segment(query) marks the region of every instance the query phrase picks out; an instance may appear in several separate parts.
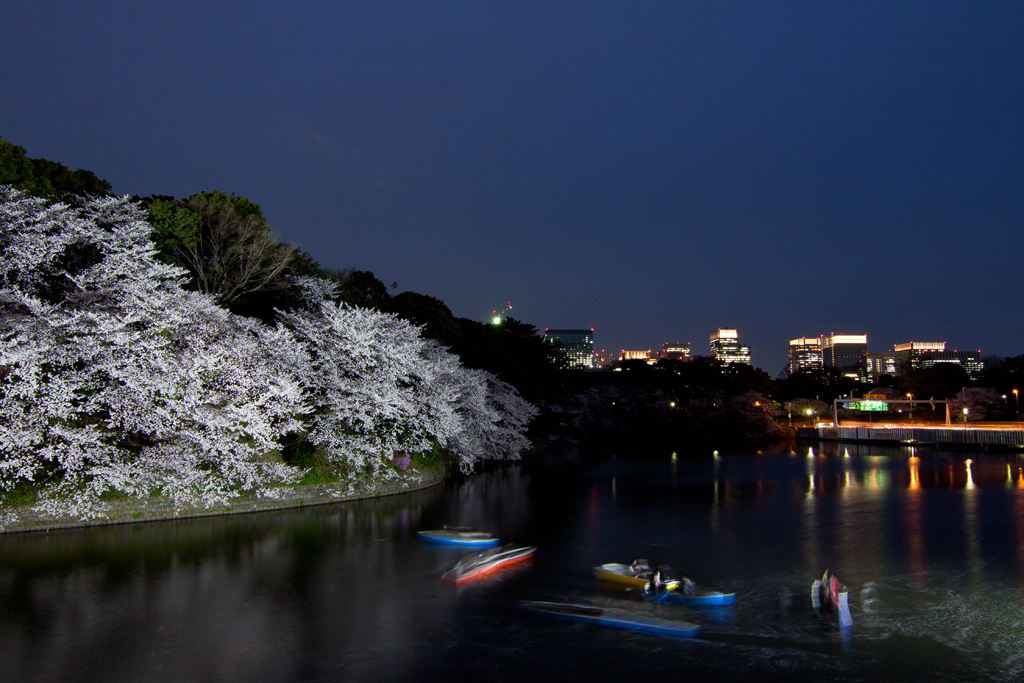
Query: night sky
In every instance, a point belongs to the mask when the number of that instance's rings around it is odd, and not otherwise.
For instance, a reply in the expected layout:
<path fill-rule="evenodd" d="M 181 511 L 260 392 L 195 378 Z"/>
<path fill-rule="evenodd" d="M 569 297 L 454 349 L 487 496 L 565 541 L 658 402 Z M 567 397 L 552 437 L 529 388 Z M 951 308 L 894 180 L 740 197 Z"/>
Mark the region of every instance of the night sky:
<path fill-rule="evenodd" d="M 95 171 L 119 193 L 187 195 L 205 189 L 232 191 L 258 202 L 280 239 L 299 245 L 326 267 L 372 270 L 385 283 L 439 297 L 459 316 L 483 320 L 511 299 L 514 316 L 540 327 L 594 327 L 598 348 L 658 348 L 664 341 L 690 341 L 705 356 L 712 329 L 736 326 L 758 365 L 774 376 L 785 364 L 788 339 L 825 333 L 867 333 L 869 350 L 882 351 L 904 341 L 947 341 L 948 348 L 1002 355 L 1024 354 L 1020 277 L 1024 216 L 1024 2 L 1009 2 L 576 2 L 373 2 L 346 3 L 10 2 L 0 6 L 0 136 L 39 156 Z"/>

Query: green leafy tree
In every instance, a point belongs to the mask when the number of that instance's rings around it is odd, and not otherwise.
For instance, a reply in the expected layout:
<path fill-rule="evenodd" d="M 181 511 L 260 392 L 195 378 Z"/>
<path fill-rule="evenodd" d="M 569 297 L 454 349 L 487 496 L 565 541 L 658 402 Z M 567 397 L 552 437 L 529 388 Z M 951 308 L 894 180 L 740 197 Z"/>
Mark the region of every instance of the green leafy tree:
<path fill-rule="evenodd" d="M 164 260 L 188 271 L 193 289 L 216 296 L 221 304 L 233 310 L 244 305 L 254 294 L 281 287 L 283 278 L 292 264 L 298 261 L 296 248 L 276 240 L 257 205 L 242 197 L 217 191 L 197 193 L 180 200 L 164 197 L 153 197 L 147 201 L 157 246 Z"/>
<path fill-rule="evenodd" d="M 12 144 L 0 137 L 0 184 L 11 185 L 20 190 L 30 192 L 34 189 L 33 165 L 31 160 L 27 156 L 24 148 Z"/>
<path fill-rule="evenodd" d="M 349 270 L 345 271 L 329 271 L 329 277 L 339 283 L 338 294 L 340 302 L 357 307 L 388 311 L 390 297 L 387 286 L 376 277 L 371 271 Z"/>
<path fill-rule="evenodd" d="M 448 307 L 440 300 L 434 297 L 413 292 L 402 292 L 390 298 L 388 306 L 389 310 L 423 328 L 423 335 L 437 341 L 449 349 L 459 346 L 462 341 L 462 333 L 457 320 Z"/>
<path fill-rule="evenodd" d="M 452 350 L 461 357 L 467 367 L 486 370 L 512 385 L 529 401 L 539 403 L 558 395 L 563 391 L 565 383 L 570 379 L 564 369 L 564 356 L 551 345 L 544 342 L 536 327 L 509 316 L 500 325 L 486 324 L 463 318 L 456 318 L 461 334 L 461 340 Z"/>
<path fill-rule="evenodd" d="M 96 176 L 93 172 L 82 169 L 72 171 L 62 164 L 41 158 L 33 159 L 28 157 L 25 149 L 0 137 L 0 184 L 6 184 L 36 196 L 50 198 L 62 198 L 66 196 L 88 196 L 105 195 L 110 192 L 111 186 L 109 182 Z"/>

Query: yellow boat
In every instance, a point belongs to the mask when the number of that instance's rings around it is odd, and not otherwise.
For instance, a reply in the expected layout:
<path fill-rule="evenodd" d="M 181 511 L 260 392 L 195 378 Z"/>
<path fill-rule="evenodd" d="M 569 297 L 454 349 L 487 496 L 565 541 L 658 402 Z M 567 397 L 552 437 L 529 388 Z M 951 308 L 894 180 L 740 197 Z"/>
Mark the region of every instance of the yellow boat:
<path fill-rule="evenodd" d="M 646 563 L 630 565 L 615 563 L 608 563 L 593 568 L 595 576 L 598 580 L 619 586 L 642 589 L 646 587 L 650 581 L 653 571 Z M 664 577 L 663 582 L 663 588 L 670 591 L 675 590 L 679 587 L 679 580 Z"/>

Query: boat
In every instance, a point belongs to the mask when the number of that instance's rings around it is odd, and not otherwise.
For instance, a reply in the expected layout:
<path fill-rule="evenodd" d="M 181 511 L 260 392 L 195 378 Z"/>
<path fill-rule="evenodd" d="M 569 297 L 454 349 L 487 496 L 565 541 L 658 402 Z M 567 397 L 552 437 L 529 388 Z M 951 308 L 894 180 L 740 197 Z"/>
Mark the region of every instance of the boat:
<path fill-rule="evenodd" d="M 460 546 L 483 547 L 496 546 L 500 540 L 485 532 L 449 529 L 441 529 L 442 530 L 419 531 L 418 534 L 422 541 L 435 544 Z"/>
<path fill-rule="evenodd" d="M 653 571 L 645 560 L 639 560 L 630 565 L 615 563 L 609 563 L 598 566 L 593 569 L 596 578 L 600 581 L 622 587 L 645 589 L 652 578 Z M 664 590 L 675 591 L 679 586 L 679 581 L 675 579 L 665 579 L 662 586 Z"/>
<path fill-rule="evenodd" d="M 824 609 L 838 614 L 840 626 L 850 626 L 852 622 L 852 616 L 850 612 L 847 587 L 838 580 L 830 571 L 826 570 L 821 579 L 813 581 L 811 593 L 812 605 L 815 609 Z"/>
<path fill-rule="evenodd" d="M 522 608 L 538 614 L 565 620 L 593 623 L 601 626 L 638 632 L 686 638 L 696 637 L 700 630 L 700 626 L 689 622 L 659 618 L 647 613 L 619 608 L 593 606 L 584 604 L 533 601 L 521 603 Z"/>
<path fill-rule="evenodd" d="M 651 595 L 650 600 L 658 604 L 677 604 L 693 606 L 723 606 L 732 605 L 735 601 L 736 594 L 702 589 L 697 588 L 688 593 L 683 591 L 661 592 Z"/>
<path fill-rule="evenodd" d="M 442 580 L 448 583 L 459 585 L 490 575 L 500 570 L 510 568 L 514 566 L 531 560 L 536 550 L 535 546 L 515 548 L 490 549 L 468 556 L 459 561 L 454 567 L 443 575 Z"/>

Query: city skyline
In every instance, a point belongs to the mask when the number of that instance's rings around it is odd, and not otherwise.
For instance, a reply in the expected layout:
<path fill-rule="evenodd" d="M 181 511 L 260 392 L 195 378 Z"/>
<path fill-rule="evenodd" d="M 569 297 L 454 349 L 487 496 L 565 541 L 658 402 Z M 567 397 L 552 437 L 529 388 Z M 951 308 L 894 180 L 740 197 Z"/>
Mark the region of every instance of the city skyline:
<path fill-rule="evenodd" d="M 999 356 L 1020 355 L 1024 316 L 1019 316 L 1017 255 L 1024 250 L 1024 87 L 1017 68 L 1024 58 L 1024 5 L 1015 2 L 902 4 L 863 2 L 702 5 L 525 2 L 509 7 L 460 2 L 249 6 L 190 2 L 137 6 L 103 0 L 70 8 L 42 3 L 7 3 L 0 11 L 9 36 L 0 47 L 0 72 L 7 96 L 0 101 L 0 135 L 35 156 L 94 171 L 123 194 L 184 196 L 203 190 L 234 192 L 257 202 L 280 239 L 297 244 L 327 268 L 370 270 L 382 281 L 442 299 L 457 316 L 485 321 L 497 302 L 513 301 L 515 317 L 539 328 L 593 326 L 604 349 L 651 348 L 680 337 L 701 346 L 704 333 L 723 324 L 739 326 L 756 364 L 775 376 L 786 364 L 786 343 L 808 331 L 855 329 L 877 340 L 933 339 Z"/>
<path fill-rule="evenodd" d="M 813 367 L 831 366 L 835 361 L 828 362 L 823 355 L 823 346 L 827 349 L 828 343 L 822 344 L 830 335 L 838 344 L 863 346 L 862 352 L 858 349 L 855 356 L 867 363 L 869 358 L 874 362 L 878 356 L 886 355 L 899 357 L 901 351 L 915 349 L 950 354 L 968 354 L 979 359 L 994 355 L 980 349 L 960 348 L 951 348 L 947 342 L 926 342 L 920 341 L 894 342 L 879 350 L 868 342 L 869 335 L 863 334 L 854 335 L 830 333 L 811 337 L 804 336 L 792 339 L 788 342 L 789 352 L 785 370 L 791 372 L 794 361 L 795 346 L 799 345 L 798 355 L 801 359 L 798 364 Z M 679 358 L 666 352 L 671 348 L 686 349 L 685 357 L 690 358 L 702 356 L 715 357 L 710 347 L 706 353 L 699 350 L 693 351 L 692 342 L 664 342 L 660 344 L 661 352 L 654 352 L 655 346 L 645 349 L 640 345 L 625 346 L 617 352 L 609 352 L 594 340 L 599 339 L 600 332 L 587 327 L 595 356 L 606 352 L 623 359 L 622 353 L 631 354 L 625 359 L 637 359 L 638 348 L 652 359 L 667 357 Z M 756 363 L 757 353 L 750 349 L 751 364 L 775 377 L 779 373 Z M 711 333 L 713 346 L 716 332 L 729 331 L 731 340 L 738 337 L 738 328 L 718 328 Z M 869 375 L 893 373 L 871 371 Z M 885 367 L 892 368 L 892 362 Z M 977 372 L 976 367 L 970 372 Z"/>

